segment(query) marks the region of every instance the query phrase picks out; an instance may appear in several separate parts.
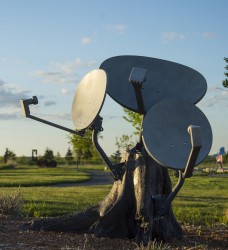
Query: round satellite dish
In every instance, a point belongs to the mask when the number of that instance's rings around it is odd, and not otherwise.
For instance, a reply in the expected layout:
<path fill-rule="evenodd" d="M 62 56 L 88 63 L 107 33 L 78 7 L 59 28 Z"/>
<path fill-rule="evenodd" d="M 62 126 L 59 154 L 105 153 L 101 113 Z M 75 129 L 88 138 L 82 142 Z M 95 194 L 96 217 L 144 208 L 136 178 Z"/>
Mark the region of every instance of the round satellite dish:
<path fill-rule="evenodd" d="M 195 104 L 200 101 L 205 94 L 207 89 L 207 84 L 205 78 L 200 73 L 189 67 L 176 63 L 164 60 L 154 58 L 139 56 L 118 56 L 107 59 L 101 64 L 100 68 L 105 70 L 108 76 L 108 82 L 107 93 L 122 106 L 136 112 L 140 113 L 137 103 L 134 88 L 129 80 L 133 68 L 138 68 L 139 70 L 136 79 L 140 79 L 143 81 L 142 86 L 142 95 L 144 103 L 144 113 L 146 113 L 152 106 L 161 101 L 167 99 L 174 99 L 186 101 Z M 145 73 L 145 77 L 141 75 Z"/>
<path fill-rule="evenodd" d="M 152 107 L 145 116 L 142 127 L 143 129 L 142 134 L 143 142 L 148 153 L 161 165 L 170 168 L 184 170 L 192 147 L 191 142 L 190 135 L 188 132 L 188 127 L 192 125 L 201 127 L 201 136 L 202 146 L 195 165 L 198 165 L 207 156 L 210 151 L 212 143 L 212 132 L 211 127 L 206 117 L 200 109 L 193 105 L 193 104 L 177 100 L 165 100 Z"/>
<path fill-rule="evenodd" d="M 76 129 L 78 130 L 82 130 L 89 127 L 94 121 L 98 115 L 103 105 L 105 99 L 106 93 L 107 77 L 105 71 L 100 69 L 98 69 L 90 72 L 82 79 L 77 89 L 73 100 L 72 107 L 72 119 Z"/>

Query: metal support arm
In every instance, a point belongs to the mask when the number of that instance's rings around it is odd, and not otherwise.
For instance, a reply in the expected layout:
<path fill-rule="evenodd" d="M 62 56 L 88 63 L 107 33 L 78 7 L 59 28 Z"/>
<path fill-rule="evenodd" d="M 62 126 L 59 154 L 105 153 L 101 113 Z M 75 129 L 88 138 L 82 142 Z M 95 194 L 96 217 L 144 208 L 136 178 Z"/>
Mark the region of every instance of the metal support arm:
<path fill-rule="evenodd" d="M 98 142 L 98 133 L 103 130 L 102 125 L 102 117 L 98 116 L 95 121 L 91 127 L 92 133 L 92 141 L 94 146 L 110 170 L 113 177 L 115 181 L 117 180 L 121 180 L 122 178 L 122 170 L 124 163 L 123 164 L 121 163 L 114 165 L 111 162 L 108 157 L 105 153 L 101 147 Z"/>
<path fill-rule="evenodd" d="M 190 135 L 192 147 L 189 156 L 185 169 L 184 173 L 183 174 L 181 170 L 177 171 L 179 172 L 179 178 L 177 183 L 171 192 L 168 196 L 169 197 L 163 197 L 160 195 L 156 195 L 151 198 L 155 200 L 156 208 L 156 215 L 154 219 L 154 220 L 158 220 L 162 219 L 169 208 L 173 200 L 183 185 L 186 177 L 187 178 L 192 177 L 192 173 L 194 168 L 202 145 L 201 138 L 201 128 L 202 127 L 190 125 L 192 126 L 189 126 L 188 131 Z"/>
<path fill-rule="evenodd" d="M 101 156 L 104 161 L 109 168 L 114 179 L 117 180 L 121 180 L 122 178 L 122 171 L 124 163 L 121 163 L 113 165 L 103 150 L 100 146 L 98 142 L 98 133 L 103 130 L 102 125 L 102 117 L 98 116 L 93 123 L 90 128 L 93 131 L 92 136 L 92 140 L 94 145 L 98 152 Z M 77 135 L 84 136 L 85 132 L 85 130 L 80 131 L 76 131 L 59 125 L 40 118 L 30 115 L 30 112 L 29 105 L 33 104 L 34 105 L 38 104 L 38 100 L 36 96 L 33 96 L 32 98 L 24 100 L 20 100 L 22 110 L 25 116 L 26 117 L 37 121 L 66 131 Z"/>
<path fill-rule="evenodd" d="M 24 116 L 26 117 L 37 121 L 43 123 L 57 128 L 77 135 L 84 136 L 85 132 L 84 130 L 80 131 L 76 131 L 62 126 L 48 121 L 37 117 L 35 116 L 30 115 L 30 110 L 29 105 L 34 104 L 32 105 L 36 105 L 38 104 L 38 100 L 36 96 L 33 96 L 32 98 L 24 100 L 20 100 L 21 105 Z"/>
<path fill-rule="evenodd" d="M 131 76 L 130 74 L 129 80 L 132 84 L 134 88 L 136 96 L 137 103 L 139 112 L 142 114 L 144 114 L 145 110 L 144 109 L 144 104 L 142 94 L 142 84 L 145 80 L 146 73 L 146 69 L 134 67 L 133 68 L 131 72 Z"/>

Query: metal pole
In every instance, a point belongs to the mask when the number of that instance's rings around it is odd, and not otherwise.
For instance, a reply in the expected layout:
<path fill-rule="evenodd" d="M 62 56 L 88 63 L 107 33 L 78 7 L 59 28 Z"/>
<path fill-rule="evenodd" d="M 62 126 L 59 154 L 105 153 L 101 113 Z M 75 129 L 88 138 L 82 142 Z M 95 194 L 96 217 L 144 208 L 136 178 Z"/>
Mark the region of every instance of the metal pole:
<path fill-rule="evenodd" d="M 29 114 L 27 117 L 29 118 L 45 124 L 52 126 L 65 131 L 78 135 L 83 136 L 85 132 L 83 131 L 76 131 L 62 126 L 48 121 L 34 116 Z"/>

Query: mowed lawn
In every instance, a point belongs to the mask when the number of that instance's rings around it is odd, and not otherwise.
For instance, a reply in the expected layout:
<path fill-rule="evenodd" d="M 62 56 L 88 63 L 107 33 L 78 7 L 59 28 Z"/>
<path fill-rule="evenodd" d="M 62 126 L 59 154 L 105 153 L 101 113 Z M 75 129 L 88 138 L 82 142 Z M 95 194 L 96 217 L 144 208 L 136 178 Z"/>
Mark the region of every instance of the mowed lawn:
<path fill-rule="evenodd" d="M 87 186 L 64 187 L 44 186 L 64 182 L 74 182 L 86 180 L 91 177 L 82 172 L 76 173 L 75 167 L 62 167 L 50 169 L 42 169 L 35 167 L 29 167 L 21 166 L 9 169 L 4 168 L 0 168 L 0 184 L 1 182 L 0 194 L 7 194 L 11 195 L 20 191 L 25 202 L 22 208 L 22 216 L 45 217 L 56 216 L 80 211 L 92 206 L 96 205 L 107 195 L 111 188 L 111 185 L 97 186 Z M 172 205 L 177 219 L 182 223 L 206 225 L 212 226 L 218 223 L 222 223 L 227 225 L 228 209 L 228 184 L 226 174 L 208 176 L 204 175 L 194 176 L 186 180 L 182 188 L 174 200 Z M 178 178 L 171 177 L 174 186 Z M 91 169 L 91 165 L 83 168 Z M 94 167 L 97 169 L 104 169 L 101 167 Z"/>
<path fill-rule="evenodd" d="M 0 187 L 13 187 L 40 186 L 56 184 L 65 182 L 68 183 L 82 182 L 90 179 L 89 175 L 80 171 L 76 173 L 76 168 L 71 166 L 71 167 L 68 166 L 52 168 L 40 168 L 36 166 L 26 166 L 21 165 L 15 166 L 10 166 L 4 165 L 0 167 Z"/>
<path fill-rule="evenodd" d="M 23 198 L 25 202 L 22 208 L 22 215 L 32 217 L 50 217 L 62 215 L 81 211 L 85 209 L 98 204 L 107 194 L 112 186 L 84 186 L 82 187 L 78 186 L 76 187 L 26 187 L 18 188 L 14 187 L 6 188 L 0 188 L 0 195 L 3 194 L 13 195 L 16 193 L 21 192 Z"/>
<path fill-rule="evenodd" d="M 207 175 L 194 176 L 186 180 L 183 186 L 176 197 L 173 202 L 173 206 L 176 217 L 183 223 L 196 224 L 204 224 L 210 226 L 212 226 L 217 223 L 223 223 L 227 225 L 228 221 L 228 177 L 224 174 L 219 175 L 205 176 Z M 178 180 L 173 180 L 174 183 Z"/>
<path fill-rule="evenodd" d="M 26 166 L 20 165 L 15 167 L 4 165 L 0 167 L 0 195 L 13 195 L 19 192 L 21 193 L 21 197 L 25 200 L 22 210 L 22 215 L 25 216 L 45 217 L 56 216 L 79 211 L 91 206 L 97 205 L 109 191 L 110 187 L 106 186 L 82 187 L 57 187 L 56 184 L 65 183 L 73 184 L 90 180 L 92 176 L 82 171 L 91 169 L 103 171 L 104 167 L 99 165 L 94 167 L 90 165 L 86 166 L 80 167 L 78 173 L 75 166 L 63 166 L 55 168 L 39 168 L 36 166 Z"/>

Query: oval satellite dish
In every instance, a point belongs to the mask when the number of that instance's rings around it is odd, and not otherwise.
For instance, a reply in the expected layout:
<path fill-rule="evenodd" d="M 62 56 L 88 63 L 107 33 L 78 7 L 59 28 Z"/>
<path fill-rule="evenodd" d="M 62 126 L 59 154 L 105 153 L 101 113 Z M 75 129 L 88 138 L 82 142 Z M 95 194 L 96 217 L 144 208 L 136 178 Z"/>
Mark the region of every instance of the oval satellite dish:
<path fill-rule="evenodd" d="M 134 88 L 129 80 L 134 81 L 142 81 L 142 96 L 144 104 L 144 114 L 155 104 L 166 99 L 174 99 L 186 101 L 195 104 L 200 101 L 205 94 L 207 89 L 207 84 L 205 78 L 200 73 L 189 67 L 176 63 L 164 60 L 154 58 L 139 56 L 118 56 L 107 59 L 101 64 L 100 68 L 105 70 L 108 76 L 108 82 L 107 93 L 122 106 L 135 112 L 142 113 L 139 109 L 137 103 Z M 132 78 L 132 69 L 137 67 L 138 72 Z"/>
<path fill-rule="evenodd" d="M 105 99 L 106 91 L 107 79 L 105 71 L 100 69 L 98 69 L 90 72 L 82 79 L 77 89 L 73 100 L 72 107 L 72 119 L 76 129 L 78 130 L 82 130 L 89 127 L 94 121 L 98 115 L 103 105 Z"/>
<path fill-rule="evenodd" d="M 201 110 L 194 105 L 193 104 L 177 100 L 165 100 L 152 107 L 145 116 L 142 127 L 142 134 L 143 142 L 148 153 L 161 165 L 170 168 L 184 170 L 186 166 L 191 149 L 192 148 L 190 136 L 188 132 L 188 127 L 192 125 L 201 127 L 201 138 L 202 146 L 195 165 L 198 165 L 207 156 L 210 151 L 212 143 L 212 132 L 211 127 L 206 117 Z"/>

